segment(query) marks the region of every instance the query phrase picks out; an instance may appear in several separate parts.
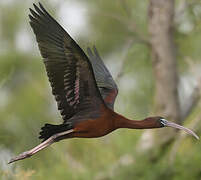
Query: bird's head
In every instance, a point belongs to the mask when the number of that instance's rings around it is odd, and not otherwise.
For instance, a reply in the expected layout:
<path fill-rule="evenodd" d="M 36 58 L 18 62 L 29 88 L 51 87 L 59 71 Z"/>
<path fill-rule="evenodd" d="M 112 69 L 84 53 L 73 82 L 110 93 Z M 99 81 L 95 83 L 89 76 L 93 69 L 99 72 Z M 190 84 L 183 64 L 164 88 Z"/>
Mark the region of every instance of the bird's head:
<path fill-rule="evenodd" d="M 183 130 L 187 133 L 193 135 L 196 139 L 200 139 L 199 138 L 193 131 L 188 128 L 182 126 L 173 122 L 171 122 L 162 117 L 156 116 L 158 117 L 154 117 L 155 120 L 159 127 L 159 128 L 162 127 L 160 128 L 165 127 L 170 127 L 178 129 Z"/>

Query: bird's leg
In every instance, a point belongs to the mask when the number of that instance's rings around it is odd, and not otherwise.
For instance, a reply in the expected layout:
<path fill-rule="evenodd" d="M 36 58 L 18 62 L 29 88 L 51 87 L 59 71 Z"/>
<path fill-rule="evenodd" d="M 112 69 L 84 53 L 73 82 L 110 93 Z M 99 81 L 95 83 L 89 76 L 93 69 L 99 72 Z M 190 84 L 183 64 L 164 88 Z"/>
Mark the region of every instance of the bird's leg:
<path fill-rule="evenodd" d="M 30 150 L 22 153 L 17 156 L 16 157 L 11 159 L 8 164 L 12 163 L 16 161 L 24 159 L 30 157 L 41 150 L 47 147 L 53 143 L 54 143 L 56 138 L 60 136 L 61 136 L 74 132 L 74 130 L 73 129 L 59 133 L 53 135 L 43 142 L 37 146 Z"/>

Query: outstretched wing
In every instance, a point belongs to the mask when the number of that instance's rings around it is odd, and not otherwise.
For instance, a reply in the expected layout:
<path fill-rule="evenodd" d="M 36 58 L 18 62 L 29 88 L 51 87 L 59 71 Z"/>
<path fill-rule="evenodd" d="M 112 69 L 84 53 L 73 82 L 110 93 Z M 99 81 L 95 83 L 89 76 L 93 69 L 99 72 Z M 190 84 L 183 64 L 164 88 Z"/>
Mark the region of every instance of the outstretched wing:
<path fill-rule="evenodd" d="M 87 48 L 87 52 L 89 56 L 89 58 L 92 64 L 94 72 L 97 85 L 104 101 L 107 106 L 113 110 L 116 97 L 118 93 L 118 88 L 112 76 L 99 55 L 99 54 L 95 46 L 93 48 L 93 53 L 92 50 L 89 48 Z"/>
<path fill-rule="evenodd" d="M 83 111 L 89 113 L 83 113 L 89 117 L 89 114 L 96 111 L 100 109 L 100 105 L 104 104 L 104 102 L 97 87 L 95 79 L 93 72 L 92 65 L 83 51 L 64 29 L 55 21 L 39 2 L 40 9 L 34 4 L 35 11 L 30 8 L 31 15 L 29 15 L 30 20 L 30 24 L 36 36 L 38 44 L 46 69 L 49 80 L 52 88 L 52 92 L 57 102 L 60 112 L 65 123 L 70 122 L 73 116 Z"/>

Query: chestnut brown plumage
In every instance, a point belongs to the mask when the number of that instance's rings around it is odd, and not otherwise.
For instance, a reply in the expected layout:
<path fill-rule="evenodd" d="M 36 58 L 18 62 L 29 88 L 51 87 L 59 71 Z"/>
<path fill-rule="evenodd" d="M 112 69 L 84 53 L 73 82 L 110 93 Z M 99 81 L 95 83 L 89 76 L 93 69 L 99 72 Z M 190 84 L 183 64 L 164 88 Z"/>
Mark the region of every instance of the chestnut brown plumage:
<path fill-rule="evenodd" d="M 103 136 L 119 128 L 144 129 L 154 128 L 171 127 L 185 130 L 188 133 L 198 138 L 198 137 L 194 132 L 189 129 L 174 123 L 170 122 L 159 116 L 153 117 L 149 117 L 140 121 L 134 120 L 130 120 L 120 115 L 113 111 L 114 102 L 118 92 L 117 86 L 108 70 L 99 55 L 95 47 L 91 50 L 89 47 L 87 50 L 89 58 L 70 36 L 51 16 L 39 2 L 39 7 L 34 4 L 35 11 L 30 9 L 31 14 L 29 16 L 30 20 L 30 24 L 34 32 L 46 69 L 49 80 L 52 88 L 52 92 L 55 97 L 59 109 L 64 122 L 59 125 L 45 124 L 45 126 L 41 128 L 40 137 L 38 137 L 44 141 L 34 148 L 12 159 L 9 163 L 19 160 L 27 158 L 55 142 L 68 138 L 72 138 L 76 137 L 81 138 L 93 138 Z"/>

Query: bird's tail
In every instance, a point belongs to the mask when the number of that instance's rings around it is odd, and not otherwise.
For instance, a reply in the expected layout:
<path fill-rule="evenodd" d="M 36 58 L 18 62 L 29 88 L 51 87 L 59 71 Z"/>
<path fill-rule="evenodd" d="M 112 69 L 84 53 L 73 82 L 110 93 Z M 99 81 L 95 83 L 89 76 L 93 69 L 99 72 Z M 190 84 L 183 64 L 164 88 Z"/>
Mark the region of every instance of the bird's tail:
<path fill-rule="evenodd" d="M 53 135 L 57 133 L 58 133 L 72 129 L 72 126 L 68 124 L 53 125 L 51 124 L 45 124 L 41 129 L 40 133 L 38 134 L 40 134 L 39 139 L 43 139 L 41 140 L 44 141 L 46 140 Z"/>

